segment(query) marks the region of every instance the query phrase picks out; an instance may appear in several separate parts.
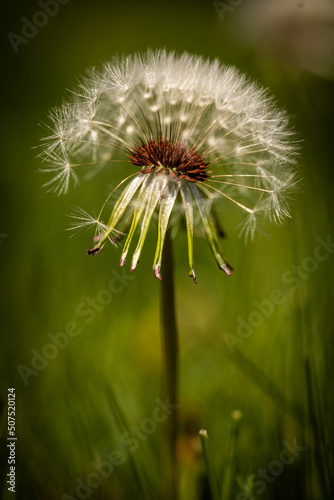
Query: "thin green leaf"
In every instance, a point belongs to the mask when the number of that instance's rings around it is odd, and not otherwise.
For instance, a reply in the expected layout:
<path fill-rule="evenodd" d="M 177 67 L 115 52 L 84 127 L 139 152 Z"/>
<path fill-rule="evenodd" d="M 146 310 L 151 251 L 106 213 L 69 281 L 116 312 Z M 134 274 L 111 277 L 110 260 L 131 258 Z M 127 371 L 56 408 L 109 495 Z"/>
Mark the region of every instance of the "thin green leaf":
<path fill-rule="evenodd" d="M 232 500 L 233 485 L 235 481 L 237 461 L 237 447 L 239 431 L 239 424 L 243 414 L 238 410 L 232 411 L 231 420 L 231 429 L 229 439 L 228 449 L 227 454 L 227 459 L 224 470 L 221 497 L 222 500 Z"/>
<path fill-rule="evenodd" d="M 217 233 L 211 218 L 206 207 L 204 198 L 201 195 L 195 185 L 191 185 L 191 190 L 196 202 L 209 244 L 213 254 L 219 266 L 227 275 L 231 275 L 231 269 L 229 265 L 225 262 L 219 250 L 219 246 Z"/>
<path fill-rule="evenodd" d="M 186 183 L 182 183 L 181 188 L 181 193 L 184 211 L 185 213 L 187 233 L 188 251 L 188 259 L 190 268 L 189 275 L 193 277 L 194 282 L 197 283 L 196 276 L 194 270 L 193 240 L 193 202 L 190 190 Z"/>
<path fill-rule="evenodd" d="M 160 273 L 162 257 L 164 243 L 169 220 L 171 212 L 173 208 L 180 186 L 178 182 L 169 181 L 166 188 L 165 192 L 161 200 L 159 215 L 158 228 L 158 238 L 155 256 L 153 266 L 156 278 L 161 279 L 161 275 Z"/>
<path fill-rule="evenodd" d="M 199 433 L 201 441 L 204 461 L 205 463 L 208 479 L 213 500 L 221 500 L 219 489 L 218 482 L 213 460 L 212 453 L 210 447 L 209 438 L 206 430 L 202 429 Z"/>
<path fill-rule="evenodd" d="M 139 260 L 140 256 L 150 223 L 155 209 L 157 204 L 163 193 L 166 186 L 167 180 L 167 176 L 163 175 L 158 175 L 160 176 L 155 177 L 153 181 L 150 186 L 150 190 L 147 203 L 146 208 L 141 227 L 141 231 L 138 243 L 132 258 L 131 267 L 131 272 L 135 269 Z"/>

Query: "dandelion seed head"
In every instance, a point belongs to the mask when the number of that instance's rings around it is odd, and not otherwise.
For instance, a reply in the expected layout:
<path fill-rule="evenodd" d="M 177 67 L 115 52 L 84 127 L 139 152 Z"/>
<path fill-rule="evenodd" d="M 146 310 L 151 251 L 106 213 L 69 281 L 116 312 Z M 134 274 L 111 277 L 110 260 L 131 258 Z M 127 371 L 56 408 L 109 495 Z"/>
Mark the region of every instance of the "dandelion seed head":
<path fill-rule="evenodd" d="M 258 219 L 268 219 L 276 223 L 289 216 L 288 205 L 290 195 L 295 187 L 294 165 L 296 158 L 296 146 L 286 113 L 279 110 L 267 91 L 250 81 L 235 68 L 222 65 L 218 60 L 211 61 L 186 53 L 179 55 L 161 49 L 112 60 L 99 70 L 93 69 L 72 94 L 70 102 L 50 112 L 49 134 L 43 142 L 42 160 L 51 166 L 43 170 L 54 171 L 54 178 L 47 184 L 59 193 L 66 192 L 70 185 L 78 182 L 77 170 L 97 171 L 104 165 L 112 166 L 125 161 L 133 167 L 133 174 L 120 183 L 121 192 L 105 225 L 97 224 L 101 237 L 91 253 L 97 253 L 125 218 L 130 223 L 120 262 L 124 265 L 134 234 L 139 231 L 139 239 L 131 260 L 131 270 L 137 266 L 151 219 L 157 214 L 158 241 L 154 265 L 155 274 L 159 279 L 164 237 L 176 211 L 180 213 L 187 230 L 190 275 L 196 280 L 193 267 L 193 238 L 195 221 L 202 226 L 219 267 L 230 275 L 230 267 L 223 259 L 218 238 L 218 229 L 212 213 L 213 205 L 223 199 L 245 215 L 243 230 L 247 237 L 254 237 Z M 87 216 L 82 216 L 81 223 L 89 224 Z"/>

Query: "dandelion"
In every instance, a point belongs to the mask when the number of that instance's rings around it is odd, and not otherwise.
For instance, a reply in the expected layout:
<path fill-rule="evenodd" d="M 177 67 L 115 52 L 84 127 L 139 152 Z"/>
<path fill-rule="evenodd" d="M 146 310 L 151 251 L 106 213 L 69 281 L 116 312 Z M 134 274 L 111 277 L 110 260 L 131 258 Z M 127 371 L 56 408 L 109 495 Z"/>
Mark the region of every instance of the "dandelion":
<path fill-rule="evenodd" d="M 235 207 L 246 216 L 242 225 L 246 237 L 253 237 L 258 221 L 265 217 L 278 223 L 288 216 L 288 203 L 289 195 L 294 186 L 293 164 L 295 159 L 295 148 L 285 112 L 278 110 L 266 91 L 251 82 L 234 68 L 221 65 L 218 59 L 212 62 L 186 53 L 179 55 L 158 50 L 113 60 L 100 70 L 91 70 L 69 102 L 51 112 L 50 134 L 44 141 L 43 158 L 49 165 L 45 170 L 54 170 L 54 176 L 47 184 L 59 194 L 67 191 L 71 183 L 78 184 L 78 170 L 86 168 L 91 174 L 99 171 L 102 166 L 129 163 L 134 171 L 118 185 L 122 190 L 106 223 L 100 219 L 109 205 L 105 202 L 97 220 L 99 239 L 88 253 L 96 255 L 108 240 L 112 242 L 117 230 L 127 233 L 120 260 L 121 267 L 125 264 L 136 230 L 140 225 L 139 236 L 131 258 L 131 271 L 137 266 L 153 215 L 157 214 L 158 237 L 153 266 L 155 276 L 160 279 L 163 249 L 172 214 L 177 212 L 184 219 L 187 232 L 189 274 L 196 283 L 193 246 L 194 228 L 199 225 L 203 230 L 220 269 L 230 276 L 232 268 L 224 258 L 220 247 L 218 226 L 212 207 L 221 199 Z"/>
<path fill-rule="evenodd" d="M 162 473 L 164 497 L 169 500 L 177 500 L 177 469 L 176 452 L 177 422 L 177 366 L 178 350 L 171 241 L 171 227 L 182 218 L 187 231 L 189 274 L 195 282 L 193 240 L 196 228 L 200 227 L 205 235 L 219 268 L 230 276 L 232 268 L 223 256 L 219 241 L 220 229 L 215 207 L 222 200 L 246 216 L 241 229 L 252 238 L 261 216 L 278 223 L 288 216 L 289 195 L 294 186 L 295 149 L 286 114 L 278 110 L 267 92 L 248 80 L 235 69 L 185 53 L 179 56 L 163 50 L 113 60 L 100 70 L 92 70 L 68 103 L 52 111 L 49 137 L 44 140 L 43 160 L 49 164 L 45 171 L 54 170 L 54 176 L 48 183 L 49 188 L 60 194 L 67 191 L 71 184 L 78 184 L 78 170 L 86 169 L 89 175 L 99 172 L 102 167 L 127 164 L 132 170 L 108 196 L 98 216 L 93 218 L 83 210 L 75 210 L 73 228 L 78 229 L 95 226 L 94 247 L 87 253 L 96 255 L 108 241 L 115 245 L 126 233 L 120 264 L 125 265 L 135 234 L 139 234 L 131 259 L 131 271 L 137 266 L 152 219 L 157 216 L 158 237 L 153 266 L 155 276 L 161 280 L 162 259 L 164 255 L 164 278 L 161 285 L 162 363 L 163 399 L 173 404 L 173 412 L 163 424 L 162 441 Z M 116 191 L 118 196 L 106 222 L 101 219 Z"/>

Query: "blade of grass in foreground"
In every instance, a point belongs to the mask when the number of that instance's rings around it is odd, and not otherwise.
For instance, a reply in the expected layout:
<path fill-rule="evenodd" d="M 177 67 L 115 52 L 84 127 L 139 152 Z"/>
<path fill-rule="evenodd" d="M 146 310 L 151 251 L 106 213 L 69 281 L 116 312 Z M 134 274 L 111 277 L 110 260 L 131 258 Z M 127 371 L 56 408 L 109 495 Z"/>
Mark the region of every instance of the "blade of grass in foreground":
<path fill-rule="evenodd" d="M 216 472 L 214 466 L 212 454 L 210 447 L 208 434 L 206 430 L 203 429 L 199 431 L 202 446 L 203 456 L 206 468 L 210 489 L 212 496 L 213 500 L 221 500 Z"/>
<path fill-rule="evenodd" d="M 224 470 L 222 487 L 221 496 L 221 500 L 228 500 L 232 499 L 233 486 L 235 481 L 237 461 L 237 449 L 239 430 L 239 424 L 242 417 L 242 413 L 238 410 L 234 410 L 231 415 L 231 429 L 230 433 L 228 446 L 227 459 L 226 464 Z"/>
<path fill-rule="evenodd" d="M 314 457 L 314 464 L 318 471 L 319 482 L 322 492 L 322 497 L 324 500 L 333 498 L 331 475 L 329 471 L 329 464 L 325 457 L 329 457 L 326 451 L 326 439 L 324 434 L 325 426 L 322 417 L 320 404 L 317 400 L 316 379 L 311 361 L 308 357 L 305 360 L 306 385 L 308 408 L 308 424 L 313 435 Z"/>
<path fill-rule="evenodd" d="M 143 465 L 148 461 L 139 459 L 138 454 L 129 453 L 128 458 L 129 468 L 130 468 L 132 480 L 136 482 L 137 491 L 139 490 L 143 498 L 148 499 L 152 499 L 153 495 L 151 482 L 147 475 L 146 469 Z M 129 423 L 128 423 L 124 413 L 119 404 L 111 388 L 108 384 L 105 384 L 105 388 L 108 400 L 113 413 L 117 421 L 118 426 L 121 433 L 127 432 L 130 427 Z"/>

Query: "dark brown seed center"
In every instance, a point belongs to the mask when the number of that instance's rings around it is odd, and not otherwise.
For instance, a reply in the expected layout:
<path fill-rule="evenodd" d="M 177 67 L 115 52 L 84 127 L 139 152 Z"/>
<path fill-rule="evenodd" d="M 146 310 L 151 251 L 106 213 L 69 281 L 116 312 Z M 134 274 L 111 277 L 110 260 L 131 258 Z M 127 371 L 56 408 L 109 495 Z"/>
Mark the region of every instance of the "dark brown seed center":
<path fill-rule="evenodd" d="M 141 142 L 141 145 L 131 150 L 129 157 L 131 162 L 136 166 L 143 167 L 141 173 L 149 173 L 156 169 L 163 168 L 171 171 L 181 179 L 185 179 L 191 182 L 200 182 L 205 180 L 209 175 L 205 172 L 210 163 L 205 161 L 203 153 L 199 153 L 192 147 L 188 148 L 180 143 L 161 139 L 157 140 L 151 139 L 147 143 Z"/>

